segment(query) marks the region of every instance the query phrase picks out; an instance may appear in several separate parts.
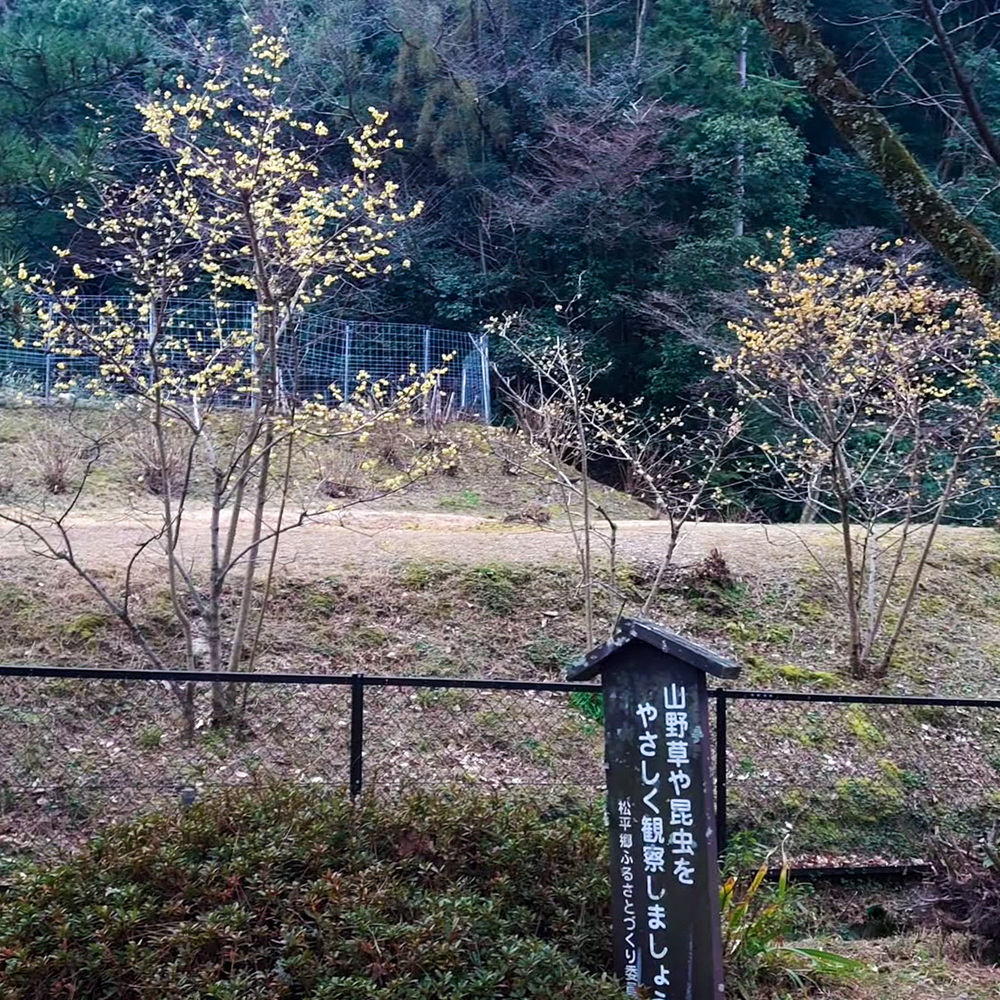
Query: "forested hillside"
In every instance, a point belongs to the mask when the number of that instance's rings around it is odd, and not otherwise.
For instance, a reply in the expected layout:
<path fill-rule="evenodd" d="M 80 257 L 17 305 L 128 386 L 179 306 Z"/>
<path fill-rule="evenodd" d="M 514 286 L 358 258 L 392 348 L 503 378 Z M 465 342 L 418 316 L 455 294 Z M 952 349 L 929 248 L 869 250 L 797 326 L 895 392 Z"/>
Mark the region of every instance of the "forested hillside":
<path fill-rule="evenodd" d="M 502 312 L 522 310 L 542 329 L 570 323 L 597 360 L 611 360 L 606 391 L 669 404 L 707 372 L 704 347 L 727 337 L 725 322 L 745 309 L 746 257 L 771 250 L 767 233 L 788 226 L 865 260 L 871 242 L 886 235 L 919 235 L 947 251 L 968 244 L 989 293 L 992 241 L 1000 239 L 1000 175 L 991 125 L 1000 109 L 1000 4 L 987 0 L 821 0 L 814 5 L 683 0 L 282 0 L 272 3 L 213 0 L 152 4 L 131 0 L 0 0 L 0 253 L 5 264 L 53 262 L 53 245 L 79 247 L 88 193 L 113 175 L 128 180 L 156 163 L 133 108 L 141 93 L 163 89 L 205 57 L 198 47 L 214 35 L 217 49 L 244 50 L 250 22 L 288 31 L 296 70 L 281 84 L 291 105 L 331 123 L 327 165 L 335 177 L 347 169 L 334 127 L 353 132 L 372 106 L 386 111 L 406 143 L 385 162 L 409 202 L 424 200 L 425 212 L 399 236 L 396 252 L 413 266 L 333 297 L 322 309 L 469 329 Z M 843 120 L 860 99 L 916 159 L 912 165 L 952 215 L 924 226 L 912 215 L 927 193 L 908 194 Z M 927 255 L 940 277 L 972 279 L 958 252 L 950 261 Z M 829 73 L 839 74 L 857 92 L 846 100 Z M 80 200 L 78 220 L 67 220 L 62 206 Z M 871 148 L 891 147 L 877 134 Z"/>

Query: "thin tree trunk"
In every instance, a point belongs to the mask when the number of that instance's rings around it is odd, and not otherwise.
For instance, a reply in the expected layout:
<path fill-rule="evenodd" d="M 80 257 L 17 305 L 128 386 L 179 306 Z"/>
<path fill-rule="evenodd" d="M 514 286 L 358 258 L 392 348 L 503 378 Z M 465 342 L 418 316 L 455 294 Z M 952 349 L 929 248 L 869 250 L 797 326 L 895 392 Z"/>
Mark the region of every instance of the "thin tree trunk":
<path fill-rule="evenodd" d="M 882 624 L 889 601 L 905 557 L 905 549 L 910 536 L 910 529 L 912 524 L 914 499 L 919 489 L 921 464 L 920 460 L 923 450 L 922 436 L 919 420 L 914 419 L 915 437 L 911 454 L 911 462 L 908 491 L 901 537 L 889 576 L 885 583 L 882 595 L 874 621 L 870 625 L 870 638 L 865 651 L 865 658 L 870 658 L 882 628 Z"/>
<path fill-rule="evenodd" d="M 744 237 L 745 227 L 745 144 L 742 136 L 738 139 L 734 164 L 735 190 L 735 206 L 734 235 L 738 238 Z M 738 56 L 737 69 L 740 92 L 745 91 L 747 86 L 747 27 L 743 24 L 740 35 L 740 48 Z"/>
<path fill-rule="evenodd" d="M 650 0 L 637 0 L 636 25 L 634 47 L 634 52 L 632 62 L 632 67 L 636 68 L 640 65 L 641 58 L 643 38 L 650 5 Z"/>
<path fill-rule="evenodd" d="M 655 577 L 642 607 L 643 616 L 648 615 L 661 589 L 666 572 L 673 559 L 679 537 L 679 530 L 675 528 L 672 520 L 670 538 L 667 549 L 661 560 Z"/>
<path fill-rule="evenodd" d="M 237 671 L 243 655 L 243 647 L 250 618 L 254 583 L 258 561 L 268 489 L 272 452 L 274 445 L 274 433 L 273 418 L 267 410 L 273 399 L 276 358 L 277 354 L 272 317 L 268 349 L 269 360 L 267 399 L 265 405 L 263 437 L 250 541 L 237 621 L 229 661 L 229 670 Z"/>
<path fill-rule="evenodd" d="M 960 64 L 949 34 L 944 28 L 940 15 L 933 0 L 921 0 L 922 7 L 960 93 L 964 104 L 986 150 L 996 165 L 1000 166 L 1000 142 L 988 123 L 980 105 L 970 80 Z"/>
<path fill-rule="evenodd" d="M 581 494 L 584 514 L 583 543 L 582 553 L 584 565 L 584 593 L 587 643 L 588 649 L 594 647 L 593 572 L 591 538 L 591 514 L 589 472 L 589 459 L 586 432 L 581 411 L 581 404 L 575 382 L 571 377 L 571 384 L 573 391 L 573 403 L 581 456 L 580 462 L 581 474 Z"/>
<path fill-rule="evenodd" d="M 808 480 L 806 497 L 800 517 L 800 524 L 810 524 L 814 522 L 819 510 L 818 496 L 819 492 L 819 483 L 822 476 L 822 465 L 813 471 Z"/>
<path fill-rule="evenodd" d="M 251 531 L 243 582 L 228 661 L 228 671 L 237 672 L 241 662 L 252 609 L 253 592 L 262 534 L 274 437 L 274 416 L 278 387 L 278 318 L 264 262 L 264 251 L 257 237 L 256 227 L 246 195 L 243 204 L 244 216 L 253 257 L 258 308 L 256 313 L 258 330 L 263 323 L 267 328 L 259 363 L 263 371 L 258 377 L 258 395 L 254 402 L 250 429 L 237 486 L 238 498 L 242 499 L 252 464 L 251 450 L 263 431 L 257 475 L 258 476 Z M 213 685 L 213 726 L 232 725 L 238 691 L 233 683 Z M 240 508 L 236 505 L 233 512 L 221 573 L 229 572 Z"/>
<path fill-rule="evenodd" d="M 965 455 L 967 442 L 971 437 L 971 433 L 953 462 L 946 485 L 939 502 L 910 584 L 904 604 L 889 642 L 879 664 L 878 676 L 885 676 L 890 668 L 892 658 L 912 608 L 935 538 L 946 508 L 954 489 Z"/>
<path fill-rule="evenodd" d="M 186 743 L 191 744 L 194 738 L 196 721 L 195 710 L 195 684 L 191 682 L 175 685 L 175 694 L 181 707 L 184 725 L 183 734 Z"/>
<path fill-rule="evenodd" d="M 839 445 L 834 447 L 832 459 L 836 486 L 846 573 L 846 600 L 850 631 L 850 648 L 849 661 L 852 674 L 858 677 L 864 676 L 865 669 L 858 600 L 858 582 L 856 577 L 853 540 L 851 534 L 850 499 L 847 475 Z"/>
<path fill-rule="evenodd" d="M 165 528 L 169 594 L 174 614 L 184 635 L 187 666 L 193 667 L 193 649 L 190 617 L 182 602 L 178 577 L 177 548 L 179 541 L 179 523 L 175 523 L 172 503 L 169 466 L 163 423 L 162 391 L 158 384 L 159 370 L 156 347 L 160 332 L 158 324 L 149 344 L 149 362 L 151 374 L 154 381 L 153 416 L 152 422 L 162 483 L 161 497 L 163 522 Z M 159 311 L 154 310 L 154 315 L 159 323 Z"/>

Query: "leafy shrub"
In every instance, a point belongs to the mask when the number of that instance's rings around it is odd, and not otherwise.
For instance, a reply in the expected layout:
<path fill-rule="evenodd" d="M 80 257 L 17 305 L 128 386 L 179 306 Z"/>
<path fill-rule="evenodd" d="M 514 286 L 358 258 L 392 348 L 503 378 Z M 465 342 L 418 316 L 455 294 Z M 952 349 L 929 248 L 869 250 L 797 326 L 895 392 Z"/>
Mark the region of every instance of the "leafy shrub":
<path fill-rule="evenodd" d="M 800 917 L 804 888 L 790 884 L 788 868 L 783 868 L 776 883 L 767 883 L 768 863 L 765 859 L 750 880 L 738 875 L 730 875 L 724 882 L 721 893 L 721 905 L 727 985 L 730 995 L 745 1000 L 760 1000 L 775 993 L 786 995 L 789 988 L 800 991 L 824 979 L 855 975 L 863 968 L 862 963 L 823 951 L 792 945 L 786 941 Z"/>
<path fill-rule="evenodd" d="M 737 582 L 733 577 L 726 561 L 718 549 L 713 548 L 708 556 L 690 568 L 685 575 L 684 584 L 685 593 L 695 606 L 706 613 L 721 616 L 730 613 L 740 594 Z"/>
<path fill-rule="evenodd" d="M 184 815 L 151 817 L 110 831 L 70 863 L 54 869 L 29 870 L 0 889 L 0 972 L 5 1000 L 83 998 L 216 998 L 222 1000 L 483 1000 L 507 997 L 602 1000 L 620 997 L 620 988 L 603 974 L 611 966 L 605 836 L 598 810 L 573 806 L 554 816 L 524 800 L 419 795 L 388 806 L 369 802 L 356 809 L 346 799 L 286 788 L 198 803 Z"/>
<path fill-rule="evenodd" d="M 569 703 L 587 719 L 596 722 L 604 722 L 604 711 L 603 694 L 599 692 L 594 693 L 577 691 L 569 694 Z"/>
<path fill-rule="evenodd" d="M 206 799 L 180 815 L 153 816 L 109 831 L 66 865 L 6 872 L 0 887 L 0 975 L 4 1000 L 148 1000 L 501 1000 L 505 998 L 619 1000 L 622 988 L 605 974 L 612 966 L 606 830 L 600 808 L 568 799 L 555 803 L 454 793 L 414 795 L 392 803 L 364 802 L 356 808 L 346 798 L 285 786 Z M 785 943 L 798 918 L 802 890 L 789 886 L 786 873 L 776 885 L 765 882 L 766 864 L 748 884 L 734 876 L 726 881 L 721 894 L 728 983 L 733 996 L 757 999 L 855 969 L 857 963 Z M 735 843 L 731 855 L 741 865 L 758 861 Z"/>

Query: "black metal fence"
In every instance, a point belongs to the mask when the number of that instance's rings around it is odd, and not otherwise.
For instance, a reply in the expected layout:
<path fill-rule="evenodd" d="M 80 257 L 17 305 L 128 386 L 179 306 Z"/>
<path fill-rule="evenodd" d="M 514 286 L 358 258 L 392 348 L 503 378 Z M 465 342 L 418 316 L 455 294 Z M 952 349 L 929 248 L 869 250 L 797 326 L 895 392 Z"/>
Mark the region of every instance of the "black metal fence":
<path fill-rule="evenodd" d="M 576 683 L 348 675 L 229 674 L 0 666 L 0 859 L 21 855 L 56 856 L 78 845 L 106 825 L 153 809 L 177 807 L 224 787 L 258 787 L 276 779 L 347 790 L 351 794 L 390 794 L 409 787 L 454 786 L 542 794 L 567 799 L 604 794 L 600 686 Z M 714 734 L 720 843 L 733 845 L 740 834 L 785 850 L 796 865 L 828 868 L 913 865 L 940 835 L 975 837 L 1000 820 L 1000 701 L 717 690 Z M 236 684 L 237 726 L 212 727 L 212 686 Z M 178 684 L 191 694 L 196 715 L 193 738 L 182 727 L 176 699 Z"/>

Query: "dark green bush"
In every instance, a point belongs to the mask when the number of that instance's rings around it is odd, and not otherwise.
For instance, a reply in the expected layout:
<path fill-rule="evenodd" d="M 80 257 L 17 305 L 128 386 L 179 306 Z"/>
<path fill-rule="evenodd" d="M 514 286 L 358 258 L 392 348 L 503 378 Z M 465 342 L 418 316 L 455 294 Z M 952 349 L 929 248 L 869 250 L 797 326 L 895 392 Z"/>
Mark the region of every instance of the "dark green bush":
<path fill-rule="evenodd" d="M 341 798 L 286 788 L 207 801 L 181 817 L 152 817 L 112 831 L 64 866 L 14 874 L 0 891 L 0 979 L 3 999 L 168 1000 L 199 997 L 233 1000 L 489 1000 L 493 998 L 618 998 L 621 990 L 603 975 L 611 966 L 605 835 L 598 809 L 562 807 L 558 817 L 525 800 L 419 795 L 394 804 L 367 803 L 356 809 Z"/>

